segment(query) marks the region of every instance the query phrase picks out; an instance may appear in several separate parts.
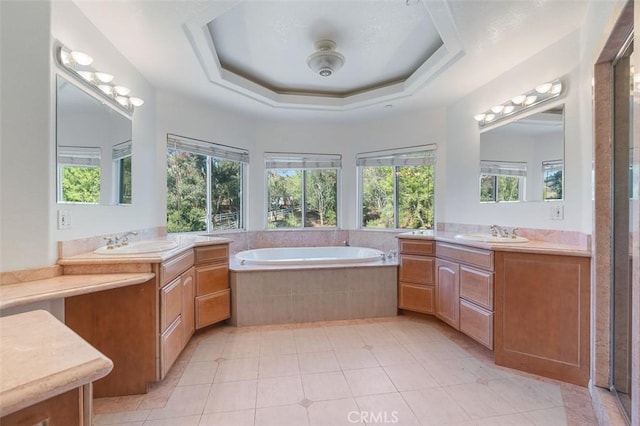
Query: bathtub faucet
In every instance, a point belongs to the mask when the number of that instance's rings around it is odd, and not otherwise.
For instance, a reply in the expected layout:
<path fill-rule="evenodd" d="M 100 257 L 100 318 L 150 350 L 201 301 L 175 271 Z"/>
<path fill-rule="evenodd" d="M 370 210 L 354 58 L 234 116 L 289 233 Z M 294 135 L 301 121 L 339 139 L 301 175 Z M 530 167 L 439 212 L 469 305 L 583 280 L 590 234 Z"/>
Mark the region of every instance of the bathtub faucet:
<path fill-rule="evenodd" d="M 387 254 L 387 258 L 390 259 L 394 258 L 398 255 L 397 254 L 396 250 L 389 250 L 389 252 Z"/>
<path fill-rule="evenodd" d="M 349 242 L 346 240 L 344 242 L 343 240 L 343 245 L 348 247 L 349 246 L 350 246 Z"/>

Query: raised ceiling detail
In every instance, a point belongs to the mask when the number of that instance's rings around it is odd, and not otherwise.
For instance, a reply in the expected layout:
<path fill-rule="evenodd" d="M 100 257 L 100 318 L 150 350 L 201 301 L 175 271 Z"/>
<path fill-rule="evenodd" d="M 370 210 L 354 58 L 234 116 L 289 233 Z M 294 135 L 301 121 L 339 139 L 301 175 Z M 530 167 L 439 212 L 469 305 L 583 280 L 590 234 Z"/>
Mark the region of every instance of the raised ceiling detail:
<path fill-rule="evenodd" d="M 320 0 L 300 2 L 271 2 L 251 1 L 216 3 L 203 13 L 186 24 L 187 33 L 209 81 L 272 106 L 332 110 L 347 110 L 409 96 L 463 55 L 455 26 L 445 2 L 424 2 L 408 5 L 402 0 L 379 2 L 337 2 Z M 333 40 L 346 60 L 341 69 L 329 77 L 316 74 L 307 66 L 307 59 L 315 50 L 314 44 L 319 40 Z"/>

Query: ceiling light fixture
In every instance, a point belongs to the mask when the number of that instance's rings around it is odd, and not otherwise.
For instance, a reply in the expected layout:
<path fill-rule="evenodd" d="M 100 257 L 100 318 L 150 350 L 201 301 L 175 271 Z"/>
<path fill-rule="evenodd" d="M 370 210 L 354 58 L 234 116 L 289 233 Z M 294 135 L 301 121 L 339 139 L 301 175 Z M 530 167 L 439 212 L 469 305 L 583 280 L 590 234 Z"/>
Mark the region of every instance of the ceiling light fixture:
<path fill-rule="evenodd" d="M 475 114 L 473 118 L 477 121 L 480 128 L 495 124 L 501 120 L 521 113 L 541 104 L 559 97 L 563 94 L 564 85 L 560 79 L 556 79 L 539 85 L 527 92 L 513 97 L 508 101 L 494 106 L 482 113 Z"/>
<path fill-rule="evenodd" d="M 111 82 L 115 79 L 113 75 L 95 70 L 91 65 L 93 62 L 93 58 L 85 53 L 77 51 L 73 51 L 59 44 L 56 48 L 56 59 L 61 68 L 68 72 L 72 76 L 86 87 L 91 89 L 101 97 L 109 100 L 111 104 L 131 114 L 135 108 L 144 104 L 144 100 L 138 97 L 129 96 L 131 89 Z"/>
<path fill-rule="evenodd" d="M 332 75 L 344 65 L 345 59 L 343 55 L 335 51 L 336 43 L 330 40 L 320 40 L 315 43 L 316 52 L 312 53 L 307 59 L 307 64 L 311 70 L 323 77 L 328 77 Z"/>

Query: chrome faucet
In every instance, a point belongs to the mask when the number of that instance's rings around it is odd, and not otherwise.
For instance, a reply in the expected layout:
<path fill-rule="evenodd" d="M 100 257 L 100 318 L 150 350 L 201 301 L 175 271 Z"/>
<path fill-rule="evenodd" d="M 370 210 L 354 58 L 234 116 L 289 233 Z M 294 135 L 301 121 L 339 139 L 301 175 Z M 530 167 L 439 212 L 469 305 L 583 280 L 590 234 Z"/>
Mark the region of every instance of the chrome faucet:
<path fill-rule="evenodd" d="M 490 230 L 491 228 L 491 234 L 494 238 L 499 236 L 503 238 L 505 238 L 509 236 L 507 230 L 500 226 L 493 224 L 495 225 L 491 225 Z"/>
<path fill-rule="evenodd" d="M 121 246 L 125 246 L 129 244 L 128 236 L 133 235 L 131 236 L 135 236 L 139 234 L 138 233 L 134 231 L 130 231 L 125 233 L 119 237 L 115 237 L 116 246 L 118 247 Z"/>
<path fill-rule="evenodd" d="M 348 247 L 349 246 L 351 245 L 349 244 L 348 240 L 344 240 L 346 241 L 343 241 L 343 245 Z"/>

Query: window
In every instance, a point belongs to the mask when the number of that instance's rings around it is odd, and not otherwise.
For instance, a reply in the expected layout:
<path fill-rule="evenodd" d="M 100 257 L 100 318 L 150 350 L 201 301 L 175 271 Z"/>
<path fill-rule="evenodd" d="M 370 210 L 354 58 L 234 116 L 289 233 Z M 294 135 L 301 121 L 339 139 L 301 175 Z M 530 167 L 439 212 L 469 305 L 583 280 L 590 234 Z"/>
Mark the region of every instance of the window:
<path fill-rule="evenodd" d="M 58 161 L 58 179 L 61 185 L 58 185 L 59 190 L 58 199 L 62 202 L 74 202 L 95 204 L 100 203 L 100 190 L 101 170 L 100 166 L 101 156 L 101 149 L 97 147 L 59 146 L 57 151 Z"/>
<path fill-rule="evenodd" d="M 481 161 L 480 190 L 480 202 L 503 202 L 520 201 L 524 200 L 524 186 L 527 168 L 525 163 L 509 162 Z"/>
<path fill-rule="evenodd" d="M 249 160 L 248 151 L 237 148 L 169 134 L 167 139 L 168 143 L 167 160 L 167 232 L 212 231 L 242 229 L 244 225 L 244 178 Z"/>
<path fill-rule="evenodd" d="M 359 189 L 361 210 L 360 219 L 361 227 L 366 228 L 432 229 L 434 225 L 435 159 L 435 145 L 417 147 L 391 151 L 381 151 L 357 154 L 356 160 L 359 176 Z"/>
<path fill-rule="evenodd" d="M 341 155 L 327 154 L 301 154 L 279 153 L 265 153 L 265 164 L 267 187 L 267 228 L 298 228 L 321 227 L 338 227 L 338 188 L 339 174 L 341 167 Z"/>
<path fill-rule="evenodd" d="M 542 164 L 543 188 L 543 200 L 563 200 L 563 169 L 564 167 L 563 160 L 554 160 L 552 161 L 544 161 Z"/>
<path fill-rule="evenodd" d="M 121 204 L 131 204 L 132 200 L 132 160 L 132 147 L 131 140 L 113 146 L 112 157 L 114 169 L 115 185 L 118 203 Z"/>

